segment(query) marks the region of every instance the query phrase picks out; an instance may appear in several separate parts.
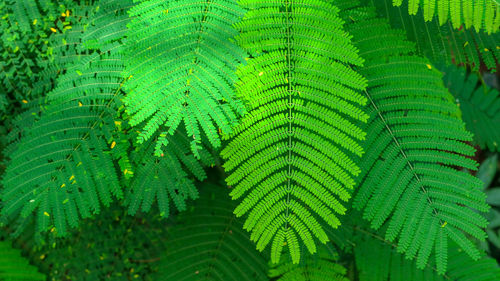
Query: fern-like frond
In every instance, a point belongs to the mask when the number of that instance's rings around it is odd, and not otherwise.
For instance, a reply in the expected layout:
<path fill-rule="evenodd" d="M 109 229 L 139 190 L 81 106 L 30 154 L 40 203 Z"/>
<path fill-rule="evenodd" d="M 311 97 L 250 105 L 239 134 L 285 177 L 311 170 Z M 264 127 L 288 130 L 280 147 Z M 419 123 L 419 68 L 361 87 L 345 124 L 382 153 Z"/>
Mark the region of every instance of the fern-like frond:
<path fill-rule="evenodd" d="M 346 276 L 347 269 L 339 264 L 337 258 L 337 254 L 331 243 L 325 245 L 321 245 L 317 254 L 309 256 L 298 264 L 293 264 L 292 261 L 288 255 L 284 255 L 281 259 L 280 263 L 270 265 L 269 276 L 272 280 L 283 281 L 346 281 L 350 280 Z"/>
<path fill-rule="evenodd" d="M 84 34 L 83 42 L 91 40 L 94 34 L 99 34 L 99 47 L 83 60 L 75 63 L 73 68 L 59 78 L 57 87 L 47 95 L 48 104 L 44 105 L 42 114 L 24 134 L 10 158 L 2 183 L 4 187 L 0 195 L 2 202 L 1 214 L 6 217 L 17 219 L 19 225 L 36 210 L 38 232 L 50 229 L 60 235 L 66 235 L 68 226 L 75 227 L 80 217 L 88 217 L 92 213 L 99 212 L 101 203 L 108 206 L 113 196 L 121 198 L 122 194 L 114 164 L 108 152 L 109 148 L 106 139 L 114 129 L 114 119 L 119 103 L 122 67 L 120 53 L 120 40 L 128 18 L 125 12 L 130 4 L 128 1 L 104 1 L 100 1 L 101 11 L 88 17 L 94 20 L 86 29 L 87 35 Z M 105 15 L 107 25 L 100 24 Z"/>
<path fill-rule="evenodd" d="M 28 260 L 21 256 L 21 252 L 19 250 L 12 248 L 11 242 L 6 240 L 7 241 L 0 241 L 0 280 L 13 281 L 38 281 L 36 280 L 45 281 L 47 277 L 43 274 L 39 273 L 37 268 L 29 264 Z"/>
<path fill-rule="evenodd" d="M 475 70 L 478 70 L 482 63 L 491 71 L 496 71 L 496 67 L 500 60 L 500 48 L 497 46 L 500 41 L 500 32 L 489 35 L 482 30 L 477 32 L 473 29 L 462 29 L 458 30 L 454 29 L 451 23 L 440 25 L 437 19 L 427 22 L 421 17 L 409 17 L 404 15 L 404 11 L 406 4 L 400 7 L 393 7 L 390 2 L 393 0 L 371 0 L 375 5 L 379 13 L 389 19 L 392 27 L 405 30 L 407 38 L 416 43 L 416 47 L 419 54 L 423 55 L 436 62 L 443 62 L 447 64 L 466 64 Z"/>
<path fill-rule="evenodd" d="M 162 281 L 193 280 L 213 280 L 224 281 L 228 280 L 267 281 L 267 263 L 262 254 L 255 250 L 247 232 L 242 229 L 242 221 L 236 218 L 233 213 L 235 203 L 227 194 L 228 188 L 222 185 L 206 184 L 200 187 L 200 198 L 195 201 L 193 205 L 188 211 L 180 213 L 171 227 L 167 237 L 166 249 L 159 262 L 159 271 L 154 280 Z"/>
<path fill-rule="evenodd" d="M 360 171 L 354 160 L 364 153 L 359 142 L 365 138 L 365 133 L 355 123 L 368 117 L 360 108 L 367 102 L 360 92 L 367 83 L 363 77 L 351 69 L 351 65 L 361 65 L 363 61 L 350 41 L 350 37 L 343 29 L 343 23 L 338 16 L 338 9 L 328 1 L 316 0 L 268 2 L 250 0 L 241 2 L 249 10 L 242 21 L 236 25 L 241 32 L 236 41 L 254 55 L 237 73 L 240 79 L 236 85 L 238 93 L 248 104 L 249 111 L 235 131 L 230 142 L 222 152 L 222 157 L 227 160 L 223 167 L 230 173 L 226 181 L 235 188 L 231 193 L 232 199 L 243 199 L 235 211 L 236 216 L 248 215 L 244 228 L 252 232 L 251 239 L 257 242 L 257 249 L 262 250 L 271 242 L 272 262 L 278 262 L 283 246 L 287 245 L 296 264 L 300 258 L 301 246 L 305 244 L 310 253 L 316 252 L 316 239 L 325 244 L 328 239 L 320 222 L 325 220 L 330 227 L 339 227 L 338 216 L 346 212 L 343 202 L 347 201 L 354 186 L 354 178 Z"/>
<path fill-rule="evenodd" d="M 423 269 L 418 269 L 414 261 L 406 259 L 403 255 L 398 252 L 396 247 L 388 241 L 385 240 L 377 233 L 368 232 L 358 232 L 354 239 L 356 246 L 354 249 L 354 255 L 360 281 L 444 281 L 448 280 L 461 281 L 471 280 L 478 281 L 495 281 L 500 280 L 500 269 L 496 261 L 491 258 L 483 257 L 476 261 L 473 260 L 458 247 L 454 244 L 450 245 L 450 253 L 448 259 L 449 266 L 447 271 L 443 275 L 437 274 L 437 269 L 433 261 Z"/>
<path fill-rule="evenodd" d="M 155 154 L 159 156 L 165 152 L 161 149 L 168 144 L 167 135 L 172 135 L 179 126 L 183 122 L 188 135 L 192 138 L 191 147 L 196 154 L 200 147 L 202 135 L 206 135 L 211 144 L 216 148 L 220 146 L 219 132 L 229 133 L 240 115 L 244 112 L 244 107 L 235 97 L 233 86 L 236 66 L 244 59 L 244 52 L 230 40 L 236 35 L 236 30 L 231 26 L 242 16 L 243 11 L 234 0 L 209 0 L 205 1 L 185 0 L 166 1 L 156 0 L 147 0 L 140 3 L 129 12 L 132 19 L 129 27 L 125 77 L 130 78 L 126 84 L 127 95 L 124 101 L 131 116 L 130 124 L 134 126 L 145 123 L 138 139 L 139 144 L 146 141 L 157 131 L 162 132 L 157 142 Z"/>
<path fill-rule="evenodd" d="M 391 29 L 386 19 L 376 18 L 373 7 L 348 9 L 354 2 L 346 0 L 342 14 L 349 23 L 346 28 L 353 36 L 353 42 L 366 61 L 365 66 L 358 69 L 368 80 L 368 87 L 365 93 L 370 103 L 369 109 L 370 119 L 364 128 L 367 132 L 366 151 L 360 165 L 362 171 L 359 180 L 359 188 L 354 200 L 354 208 L 363 210 L 364 218 L 371 221 L 371 226 L 376 229 L 386 225 L 386 240 L 397 241 L 398 251 L 404 252 L 407 258 L 417 258 L 417 265 L 421 268 L 425 266 L 432 252 L 436 253 L 438 271 L 443 274 L 446 269 L 448 239 L 453 240 L 475 260 L 481 255 L 468 235 L 481 240 L 485 238 L 486 219 L 474 210 L 487 211 L 489 207 L 485 202 L 485 196 L 481 189 L 481 182 L 463 169 L 475 170 L 478 164 L 469 157 L 475 154 L 474 148 L 466 143 L 472 140 L 472 135 L 466 131 L 453 98 L 443 85 L 441 73 L 426 60 L 411 54 L 415 50 L 411 43 L 405 41 L 402 31 Z"/>
<path fill-rule="evenodd" d="M 485 85 L 480 83 L 478 75 L 474 73 L 468 74 L 465 69 L 451 65 L 449 66 L 442 66 L 438 68 L 444 73 L 444 81 L 445 85 L 454 96 L 462 112 L 462 117 L 468 130 L 474 134 L 474 141 L 483 149 L 488 149 L 492 151 L 500 151 L 500 94 L 498 90 L 492 89 Z"/>
<path fill-rule="evenodd" d="M 422 2 L 423 2 L 423 16 L 426 21 L 431 21 L 436 13 L 441 25 L 445 24 L 450 18 L 454 28 L 458 29 L 463 25 L 467 28 L 473 27 L 478 31 L 484 28 L 489 33 L 498 32 L 500 24 L 500 6 L 497 0 L 427 0 L 423 1 L 419 0 L 408 0 L 408 13 L 411 15 L 416 15 Z M 400 6 L 404 0 L 393 0 L 393 4 L 396 6 Z"/>
<path fill-rule="evenodd" d="M 203 168 L 202 164 L 213 164 L 213 157 L 205 150 L 201 150 L 201 162 L 196 159 L 192 153 L 190 147 L 190 139 L 185 132 L 179 130 L 172 136 L 167 136 L 169 143 L 165 150 L 165 153 L 158 157 L 154 157 L 154 149 L 156 136 L 147 141 L 140 148 L 133 152 L 131 160 L 134 165 L 134 175 L 131 181 L 127 201 L 129 213 L 134 215 L 141 207 L 141 211 L 148 212 L 156 197 L 161 217 L 168 217 L 171 207 L 171 202 L 178 211 L 185 211 L 187 206 L 185 200 L 198 198 L 198 192 L 193 180 L 196 179 L 201 181 L 206 178 L 206 174 Z"/>

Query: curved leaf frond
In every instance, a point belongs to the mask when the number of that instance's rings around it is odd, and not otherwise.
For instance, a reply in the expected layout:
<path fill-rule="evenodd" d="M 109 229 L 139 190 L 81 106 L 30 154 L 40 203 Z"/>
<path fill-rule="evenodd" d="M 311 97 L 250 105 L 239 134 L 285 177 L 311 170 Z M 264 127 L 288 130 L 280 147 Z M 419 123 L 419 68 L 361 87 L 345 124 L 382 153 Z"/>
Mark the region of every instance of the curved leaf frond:
<path fill-rule="evenodd" d="M 342 13 L 348 23 L 345 28 L 353 35 L 353 42 L 367 62 L 359 70 L 368 80 L 368 87 L 365 93 L 370 103 L 369 109 L 370 119 L 364 128 L 367 132 L 366 153 L 359 164 L 362 171 L 359 179 L 359 187 L 353 202 L 355 208 L 363 211 L 363 217 L 371 222 L 371 226 L 376 229 L 386 227 L 386 239 L 397 242 L 399 252 L 404 252 L 407 259 L 416 258 L 419 268 L 425 266 L 432 252 L 436 253 L 438 272 L 445 273 L 449 239 L 454 241 L 475 260 L 481 257 L 478 249 L 467 235 L 484 240 L 487 221 L 478 211 L 486 211 L 490 208 L 485 202 L 485 195 L 481 190 L 481 181 L 464 169 L 477 170 L 477 163 L 469 157 L 474 155 L 475 149 L 466 142 L 472 141 L 472 135 L 465 130 L 465 125 L 459 117 L 459 109 L 443 84 L 441 72 L 434 68 L 427 60 L 411 54 L 415 50 L 412 44 L 406 41 L 402 32 L 391 28 L 386 20 L 377 18 L 374 7 L 355 8 L 352 1 L 344 1 Z"/>

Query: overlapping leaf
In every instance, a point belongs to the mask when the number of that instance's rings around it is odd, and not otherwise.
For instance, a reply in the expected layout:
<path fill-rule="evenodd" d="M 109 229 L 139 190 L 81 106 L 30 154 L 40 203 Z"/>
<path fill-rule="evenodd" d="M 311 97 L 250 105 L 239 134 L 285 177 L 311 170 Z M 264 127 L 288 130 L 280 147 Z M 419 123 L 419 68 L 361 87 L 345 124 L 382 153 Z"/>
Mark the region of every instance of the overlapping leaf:
<path fill-rule="evenodd" d="M 140 209 L 144 212 L 148 212 L 156 198 L 161 217 L 168 217 L 174 208 L 180 211 L 184 211 L 188 208 L 186 203 L 187 199 L 194 199 L 198 198 L 198 191 L 194 183 L 195 179 L 200 180 L 204 180 L 207 176 L 201 164 L 213 164 L 213 158 L 207 151 L 201 151 L 201 161 L 196 160 L 189 147 L 190 140 L 183 131 L 179 130 L 172 136 L 166 136 L 169 140 L 170 145 L 166 147 L 165 153 L 156 158 L 154 155 L 155 138 L 151 139 L 138 149 L 132 153 L 131 161 L 133 164 L 134 174 L 130 182 L 130 188 L 127 194 L 127 203 L 129 207 L 129 213 L 134 214 Z"/>

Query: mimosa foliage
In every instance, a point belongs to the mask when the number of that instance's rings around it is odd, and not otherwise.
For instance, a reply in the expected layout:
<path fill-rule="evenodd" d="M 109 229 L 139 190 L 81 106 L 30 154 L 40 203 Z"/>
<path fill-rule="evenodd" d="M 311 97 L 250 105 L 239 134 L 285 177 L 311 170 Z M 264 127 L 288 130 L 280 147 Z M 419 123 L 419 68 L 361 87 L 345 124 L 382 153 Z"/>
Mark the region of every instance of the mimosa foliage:
<path fill-rule="evenodd" d="M 338 9 L 328 1 L 318 0 L 269 2 L 249 0 L 240 3 L 249 10 L 236 26 L 240 33 L 235 40 L 254 56 L 236 72 L 240 80 L 235 84 L 238 95 L 247 102 L 248 113 L 232 135 L 227 137 L 232 139 L 222 152 L 222 157 L 227 160 L 223 167 L 230 174 L 226 179 L 229 185 L 234 185 L 231 197 L 242 200 L 235 210 L 237 216 L 248 215 L 244 228 L 251 232 L 251 239 L 257 242 L 257 248 L 261 251 L 271 243 L 271 259 L 275 262 L 279 261 L 284 244 L 289 248 L 294 264 L 300 260 L 302 244 L 312 253 L 316 252 L 316 240 L 325 244 L 328 240 L 321 221 L 336 229 L 340 224 L 338 216 L 346 213 L 343 203 L 349 199 L 355 183 L 354 177 L 361 172 L 355 162 L 364 152 L 359 142 L 364 139 L 366 134 L 355 122 L 366 121 L 368 116 L 360 109 L 368 101 L 360 92 L 366 85 L 365 79 L 351 68 L 352 64 L 360 66 L 363 62 L 350 42 L 350 37 L 343 29 L 343 22 L 338 15 Z"/>
<path fill-rule="evenodd" d="M 135 126 L 144 122 L 143 128 L 138 137 L 138 142 L 142 143 L 150 138 L 157 131 L 161 132 L 155 148 L 155 155 L 159 156 L 164 153 L 162 147 L 169 145 L 167 135 L 173 135 L 182 122 L 191 141 L 191 147 L 197 156 L 203 133 L 214 147 L 220 147 L 219 132 L 229 133 L 244 109 L 240 101 L 235 98 L 233 84 L 236 78 L 235 73 L 236 66 L 243 60 L 244 52 L 230 40 L 236 35 L 236 31 L 232 26 L 242 16 L 243 11 L 235 1 L 223 0 L 200 1 L 190 0 L 180 0 L 170 1 L 150 0 L 141 2 L 130 11 L 131 21 L 129 25 L 127 48 L 125 54 L 126 69 L 125 76 L 128 80 L 125 86 L 127 95 L 124 101 L 131 116 L 130 124 Z"/>
<path fill-rule="evenodd" d="M 480 254 L 473 242 L 467 235 L 484 241 L 487 220 L 475 210 L 486 212 L 489 207 L 485 202 L 485 196 L 481 189 L 481 181 L 461 169 L 477 170 L 477 163 L 468 157 L 474 155 L 474 149 L 467 142 L 472 141 L 472 135 L 465 130 L 464 123 L 458 118 L 459 110 L 442 82 L 441 73 L 426 60 L 411 54 L 414 50 L 413 44 L 405 41 L 401 31 L 391 29 L 386 20 L 376 18 L 374 9 L 365 7 L 349 9 L 353 1 L 344 1 L 343 16 L 350 20 L 346 28 L 353 36 L 353 42 L 366 60 L 365 66 L 359 70 L 368 80 L 368 89 L 364 92 L 370 103 L 369 109 L 370 119 L 364 128 L 367 132 L 366 155 L 362 158 L 360 166 L 362 170 L 359 180 L 359 191 L 355 194 L 354 207 L 359 210 L 363 210 L 364 218 L 371 221 L 371 226 L 376 229 L 386 226 L 386 240 L 397 242 L 399 252 L 405 253 L 407 259 L 417 258 L 417 267 L 422 268 L 427 264 L 430 254 L 435 251 L 437 271 L 443 274 L 446 269 L 449 238 L 454 241 L 474 259 L 478 259 Z"/>
<path fill-rule="evenodd" d="M 500 267 L 491 258 L 498 254 L 498 210 L 498 190 L 497 155 L 500 138 L 500 92 L 485 86 L 499 87 L 494 73 L 500 60 L 499 0 L 237 0 L 39 0 L 0 0 L 0 231 L 0 280 L 130 280 L 367 281 L 499 281 Z"/>
<path fill-rule="evenodd" d="M 193 180 L 196 179 L 201 181 L 206 178 L 206 174 L 200 162 L 196 160 L 190 149 L 190 139 L 185 133 L 179 131 L 172 136 L 166 136 L 169 143 L 165 150 L 165 155 L 158 157 L 154 156 L 155 137 L 147 141 L 142 146 L 133 152 L 131 159 L 135 168 L 134 175 L 131 180 L 129 192 L 127 195 L 127 203 L 129 206 L 129 213 L 134 215 L 140 208 L 142 212 L 149 212 L 156 197 L 161 217 L 167 217 L 173 208 L 171 206 L 172 202 L 176 210 L 183 211 L 187 209 L 186 200 L 198 198 L 198 192 Z M 204 165 L 213 164 L 213 158 L 204 150 L 200 152 Z"/>

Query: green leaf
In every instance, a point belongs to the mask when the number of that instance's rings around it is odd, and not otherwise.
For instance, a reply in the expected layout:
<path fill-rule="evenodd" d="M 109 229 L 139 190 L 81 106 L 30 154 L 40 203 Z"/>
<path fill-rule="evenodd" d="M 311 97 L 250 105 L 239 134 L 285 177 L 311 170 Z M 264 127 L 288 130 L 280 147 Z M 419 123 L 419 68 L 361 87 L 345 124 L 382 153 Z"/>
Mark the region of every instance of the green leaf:
<path fill-rule="evenodd" d="M 360 107 L 368 101 L 359 93 L 366 85 L 366 80 L 352 69 L 352 65 L 361 65 L 363 61 L 358 55 L 343 27 L 336 7 L 324 0 L 292 1 L 282 1 L 278 7 L 274 2 L 263 3 L 257 0 L 241 2 L 248 11 L 243 20 L 235 26 L 240 32 L 235 41 L 253 55 L 246 64 L 238 69 L 237 93 L 247 102 L 248 113 L 236 128 L 234 133 L 226 138 L 231 140 L 220 155 L 226 160 L 224 167 L 228 175 L 226 182 L 234 188 L 230 196 L 241 201 L 235 211 L 236 216 L 248 215 L 244 228 L 251 232 L 251 239 L 257 242 L 257 248 L 262 251 L 271 243 L 273 262 L 277 262 L 284 243 L 289 249 L 294 263 L 299 262 L 303 245 L 312 253 L 316 252 L 316 240 L 323 244 L 328 241 L 322 221 L 334 229 L 340 225 L 338 217 L 346 212 L 343 202 L 349 200 L 354 184 L 354 178 L 360 171 L 354 161 L 364 153 L 360 143 L 366 136 L 356 123 L 366 121 L 367 116 Z"/>
<path fill-rule="evenodd" d="M 490 186 L 494 178 L 497 171 L 498 159 L 498 154 L 493 154 L 484 160 L 481 164 L 477 172 L 476 176 L 484 183 L 483 190 L 484 190 Z"/>
<path fill-rule="evenodd" d="M 235 1 L 223 0 L 177 0 L 173 1 L 149 0 L 140 2 L 130 12 L 131 21 L 128 27 L 128 41 L 124 59 L 126 67 L 123 77 L 128 80 L 124 87 L 127 92 L 124 101 L 128 112 L 131 116 L 130 125 L 141 126 L 142 130 L 138 137 L 138 142 L 142 143 L 151 138 L 154 133 L 158 131 L 162 134 L 173 135 L 182 122 L 192 143 L 192 150 L 196 153 L 200 149 L 199 142 L 206 136 L 210 143 L 217 149 L 221 144 L 219 133 L 230 133 L 239 116 L 244 113 L 243 104 L 235 98 L 233 85 L 236 79 L 235 71 L 238 64 L 242 62 L 246 54 L 231 40 L 237 33 L 232 25 L 241 18 L 244 12 Z M 155 156 L 160 156 L 163 152 L 162 147 L 168 146 L 168 142 L 164 137 L 157 140 Z"/>
<path fill-rule="evenodd" d="M 494 206 L 500 206 L 500 187 L 495 187 L 497 188 L 493 188 L 486 190 L 487 199 L 486 200 L 487 203 Z"/>
<path fill-rule="evenodd" d="M 174 136 L 166 136 L 171 144 L 165 148 L 165 153 L 156 158 L 154 155 L 155 143 L 154 138 L 147 141 L 138 149 L 132 152 L 131 160 L 135 169 L 126 198 L 129 214 L 135 215 L 140 208 L 142 212 L 149 212 L 156 198 L 157 204 L 162 217 L 167 218 L 173 210 L 184 211 L 187 207 L 186 200 L 198 198 L 198 191 L 194 184 L 193 177 L 198 180 L 203 181 L 207 176 L 201 164 L 207 165 L 214 161 L 212 156 L 203 149 L 201 158 L 202 162 L 198 161 L 190 150 L 189 139 L 183 131 L 179 130 Z"/>
<path fill-rule="evenodd" d="M 466 235 L 482 240 L 486 238 L 484 230 L 488 221 L 476 211 L 487 212 L 489 207 L 485 202 L 485 196 L 481 189 L 482 183 L 463 169 L 475 170 L 478 164 L 470 158 L 476 150 L 466 142 L 473 140 L 459 116 L 459 111 L 447 89 L 443 86 L 441 74 L 426 59 L 413 55 L 414 47 L 406 41 L 402 32 L 390 28 L 387 20 L 377 18 L 374 7 L 358 7 L 351 1 L 338 1 L 344 3 L 342 14 L 349 22 L 345 28 L 353 35 L 353 42 L 365 59 L 365 67 L 358 69 L 368 80 L 368 87 L 365 93 L 370 102 L 369 109 L 370 119 L 364 128 L 367 132 L 366 153 L 360 161 L 361 172 L 353 204 L 354 208 L 362 210 L 364 218 L 370 221 L 372 229 L 385 229 L 385 239 L 398 244 L 398 251 L 405 254 L 408 259 L 416 258 L 418 267 L 422 268 L 428 261 L 431 254 L 436 251 L 438 272 L 445 273 L 449 239 L 453 240 L 475 259 L 480 258 L 480 252 Z"/>

